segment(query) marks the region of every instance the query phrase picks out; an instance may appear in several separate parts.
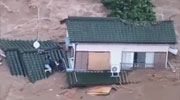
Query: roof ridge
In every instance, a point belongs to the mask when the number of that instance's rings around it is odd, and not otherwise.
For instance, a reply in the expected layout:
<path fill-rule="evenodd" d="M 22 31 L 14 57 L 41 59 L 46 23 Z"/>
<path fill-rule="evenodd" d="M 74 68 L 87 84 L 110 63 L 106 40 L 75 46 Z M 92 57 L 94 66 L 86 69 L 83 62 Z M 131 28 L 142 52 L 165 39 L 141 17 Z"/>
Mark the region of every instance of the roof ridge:
<path fill-rule="evenodd" d="M 157 21 L 159 20 L 153 21 L 132 21 L 119 18 L 115 17 L 90 17 L 76 16 L 68 16 L 68 20 L 100 20 L 104 21 L 105 20 L 111 20 L 109 21 L 114 20 L 116 20 L 130 22 L 173 22 L 173 20 L 161 20 Z"/>
<path fill-rule="evenodd" d="M 142 26 L 146 24 L 153 25 L 155 25 L 165 23 L 173 23 L 173 20 L 169 20 L 157 21 L 133 21 L 125 20 L 120 18 L 114 17 L 83 17 L 79 16 L 81 17 L 77 16 L 70 16 L 69 15 L 68 20 L 72 20 L 85 21 L 111 21 L 118 22 L 116 21 L 121 22 L 125 24 L 137 26 Z"/>

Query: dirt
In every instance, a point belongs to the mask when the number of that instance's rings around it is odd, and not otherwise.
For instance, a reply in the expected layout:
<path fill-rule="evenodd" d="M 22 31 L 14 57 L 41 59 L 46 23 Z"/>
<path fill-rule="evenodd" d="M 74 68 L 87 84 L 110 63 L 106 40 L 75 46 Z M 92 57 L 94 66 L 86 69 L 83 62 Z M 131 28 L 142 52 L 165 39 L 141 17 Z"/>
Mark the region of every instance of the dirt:
<path fill-rule="evenodd" d="M 46 79 L 41 80 L 33 84 L 28 81 L 28 79 L 20 76 L 11 76 L 7 64 L 4 59 L 3 65 L 0 68 L 0 100 L 63 100 L 78 100 L 82 99 L 87 100 L 108 100 L 112 99 L 116 100 L 118 98 L 125 100 L 180 100 L 180 95 L 179 97 L 180 89 L 180 80 L 179 59 L 180 52 L 177 56 L 172 55 L 168 58 L 176 68 L 176 72 L 174 73 L 170 70 L 159 71 L 151 70 L 135 70 L 128 75 L 130 80 L 138 81 L 137 84 L 132 84 L 120 86 L 116 91 L 111 91 L 110 95 L 106 96 L 92 96 L 85 94 L 89 87 L 81 88 L 77 88 L 67 89 L 66 78 L 65 73 L 57 73 Z M 62 41 L 66 31 L 65 25 L 60 25 L 59 21 L 70 16 L 99 16 L 97 17 L 107 16 L 108 10 L 103 7 L 99 0 L 0 0 L 0 16 L 1 20 L 0 27 L 0 38 L 15 39 L 31 40 L 33 39 Z M 152 0 L 155 6 L 156 15 L 158 20 L 168 20 L 172 16 L 171 20 L 175 20 L 174 21 L 178 43 L 177 43 L 176 47 L 180 49 L 179 41 L 180 39 L 180 0 Z M 37 6 L 40 10 L 40 17 L 39 24 L 37 24 Z"/>
<path fill-rule="evenodd" d="M 38 35 L 40 40 L 48 40 L 50 39 L 62 41 L 63 38 L 66 32 L 65 25 L 60 25 L 59 21 L 70 16 L 106 16 L 106 10 L 100 2 L 100 0 L 12 0 L 2 0 L 0 1 L 1 23 L 1 36 L 2 38 L 19 39 L 24 39 L 28 40 L 37 39 L 37 32 L 39 29 Z M 39 9 L 39 20 L 37 23 L 38 15 L 38 7 Z"/>
<path fill-rule="evenodd" d="M 157 20 L 173 20 L 174 22 L 175 32 L 176 30 L 177 42 L 178 42 L 176 46 L 179 50 L 180 48 L 180 44 L 179 46 L 180 38 L 180 0 L 152 0 L 153 4 L 155 5 L 155 9 L 154 10 L 156 13 Z M 180 60 L 179 55 L 177 60 Z M 180 53 L 177 54 L 180 55 Z"/>

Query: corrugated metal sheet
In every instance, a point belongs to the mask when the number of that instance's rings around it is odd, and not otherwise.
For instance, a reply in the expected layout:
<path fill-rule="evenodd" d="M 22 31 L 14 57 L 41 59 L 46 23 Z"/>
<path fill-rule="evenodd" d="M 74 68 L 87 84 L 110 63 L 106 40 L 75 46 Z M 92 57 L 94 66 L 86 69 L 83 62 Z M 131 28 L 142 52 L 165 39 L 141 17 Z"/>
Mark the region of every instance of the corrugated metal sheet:
<path fill-rule="evenodd" d="M 14 75 L 20 75 L 27 76 L 31 82 L 35 82 L 38 80 L 40 80 L 49 76 L 49 74 L 45 73 L 44 70 L 44 60 L 45 56 L 50 55 L 52 60 L 53 61 L 61 59 L 63 59 L 64 63 L 65 66 L 68 67 L 68 62 L 66 56 L 65 51 L 59 48 L 58 43 L 56 43 L 52 41 L 40 41 L 41 47 L 39 48 L 47 51 L 47 53 L 43 54 L 39 54 L 36 49 L 33 48 L 33 41 L 14 40 L 11 41 L 7 40 L 0 40 L 0 47 L 5 51 L 11 74 Z M 54 73 L 56 70 L 56 68 L 54 68 Z"/>

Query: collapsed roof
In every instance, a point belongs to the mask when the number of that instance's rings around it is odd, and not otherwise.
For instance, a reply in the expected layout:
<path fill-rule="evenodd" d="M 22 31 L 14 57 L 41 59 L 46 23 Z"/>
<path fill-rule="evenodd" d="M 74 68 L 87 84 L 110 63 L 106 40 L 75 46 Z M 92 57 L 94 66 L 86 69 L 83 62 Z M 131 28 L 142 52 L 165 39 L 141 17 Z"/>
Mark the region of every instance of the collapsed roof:
<path fill-rule="evenodd" d="M 42 50 L 46 51 L 45 52 L 44 54 L 40 54 L 35 48 L 34 50 L 33 43 L 34 41 L 13 40 L 0 40 L 0 48 L 5 51 L 6 56 L 10 71 L 12 75 L 22 75 L 29 78 L 30 81 L 34 83 L 35 82 L 38 80 L 40 80 L 49 76 L 44 71 L 44 60 L 45 56 L 50 55 L 52 60 L 54 61 L 56 60 L 63 59 L 64 62 L 63 62 L 66 67 L 68 66 L 66 56 L 64 51 L 60 48 L 58 43 L 51 41 L 39 41 L 41 45 L 39 49 Z"/>

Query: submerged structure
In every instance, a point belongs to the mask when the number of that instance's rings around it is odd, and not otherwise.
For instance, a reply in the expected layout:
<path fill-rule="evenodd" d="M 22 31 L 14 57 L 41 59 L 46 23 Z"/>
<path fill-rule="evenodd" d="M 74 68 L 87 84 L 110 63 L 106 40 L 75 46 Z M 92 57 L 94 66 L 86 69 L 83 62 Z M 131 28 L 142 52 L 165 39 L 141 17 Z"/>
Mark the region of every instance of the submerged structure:
<path fill-rule="evenodd" d="M 147 68 L 162 69 L 167 68 L 168 52 L 169 48 L 176 43 L 176 38 L 173 21 L 164 21 L 150 22 L 146 21 L 140 22 L 130 22 L 116 18 L 111 18 L 89 17 L 69 17 L 64 20 L 66 24 L 67 28 L 66 39 L 66 49 L 68 50 L 68 54 L 69 68 L 66 70 L 69 72 L 73 72 L 73 71 L 81 73 L 85 73 L 94 72 L 94 73 L 102 71 L 102 79 L 107 80 L 105 79 L 110 78 L 119 77 L 120 72 L 134 69 L 139 68 Z M 108 75 L 103 75 L 104 73 L 108 73 Z M 97 77 L 92 75 L 95 79 Z M 90 76 L 85 77 L 89 78 Z M 82 82 L 81 78 L 80 79 Z M 86 81 L 88 80 L 83 80 Z M 77 79 L 78 82 L 78 78 Z"/>
<path fill-rule="evenodd" d="M 51 57 L 52 61 L 57 61 L 55 60 L 63 59 L 63 63 L 67 68 L 67 64 L 66 55 L 63 49 L 61 48 L 60 47 L 58 43 L 51 41 L 40 41 L 41 46 L 40 47 L 39 49 L 35 49 L 33 46 L 34 41 L 15 40 L 0 40 L 0 45 L 1 49 L 5 52 L 6 57 L 9 68 L 12 75 L 29 77 L 27 78 L 33 83 L 39 80 L 46 78 L 53 73 L 49 74 L 44 72 L 44 58 L 48 55 Z M 52 71 L 54 72 L 57 70 L 55 69 Z"/>
<path fill-rule="evenodd" d="M 89 17 L 69 17 L 61 22 L 66 23 L 67 29 L 65 41 L 65 48 L 60 47 L 59 43 L 52 41 L 38 41 L 41 45 L 37 50 L 33 46 L 34 41 L 12 40 L 0 40 L 0 47 L 5 53 L 10 70 L 12 75 L 22 75 L 29 78 L 30 81 L 34 83 L 38 80 L 48 77 L 50 74 L 45 73 L 44 68 L 44 58 L 48 55 L 51 57 L 52 61 L 57 61 L 61 59 L 63 64 L 66 68 L 67 82 L 70 86 L 85 86 L 89 85 L 112 84 L 125 84 L 130 82 L 127 78 L 127 71 L 140 68 L 146 68 L 163 69 L 167 68 L 168 54 L 169 52 L 178 53 L 172 48 L 176 43 L 176 37 L 174 28 L 173 21 L 169 21 L 147 22 L 130 22 L 115 18 Z M 57 72 L 56 67 L 52 72 Z"/>

